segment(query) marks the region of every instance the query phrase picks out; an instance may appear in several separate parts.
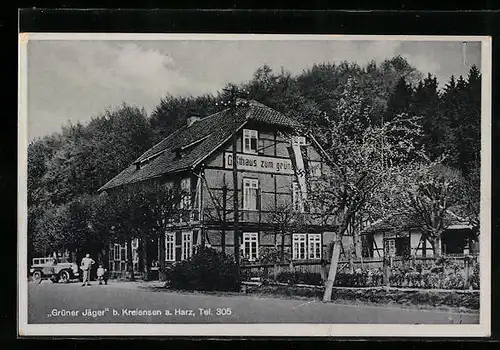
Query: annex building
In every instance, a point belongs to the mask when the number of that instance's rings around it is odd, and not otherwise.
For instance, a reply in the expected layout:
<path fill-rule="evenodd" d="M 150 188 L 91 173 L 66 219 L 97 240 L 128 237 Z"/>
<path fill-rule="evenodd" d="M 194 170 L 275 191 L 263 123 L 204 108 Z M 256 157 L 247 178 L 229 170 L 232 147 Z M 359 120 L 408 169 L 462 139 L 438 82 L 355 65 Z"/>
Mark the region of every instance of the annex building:
<path fill-rule="evenodd" d="M 205 245 L 224 250 L 229 254 L 234 253 L 233 168 L 236 163 L 237 177 L 239 236 L 242 262 L 258 262 L 267 249 L 280 245 L 282 238 L 288 256 L 295 261 L 320 261 L 327 258 L 329 246 L 333 240 L 334 218 L 304 205 L 306 197 L 311 190 L 311 182 L 329 171 L 320 148 L 313 136 L 301 134 L 301 125 L 277 111 L 255 101 L 246 101 L 240 105 L 203 118 L 196 116 L 190 117 L 185 125 L 151 148 L 129 166 L 103 186 L 99 191 L 111 191 L 138 183 L 153 181 L 176 186 L 189 194 L 179 202 L 179 207 L 188 211 L 189 215 L 181 217 L 170 225 L 164 236 L 166 262 L 173 262 L 188 259 L 193 253 L 196 246 Z M 110 271 L 125 271 L 127 264 L 127 245 L 116 243 L 110 249 Z M 148 242 L 148 260 L 154 265 L 158 259 L 158 242 Z M 289 234 L 279 235 L 280 230 L 287 223 L 289 227 L 301 227 Z M 138 240 L 132 245 L 135 266 L 138 262 Z M 295 213 L 300 213 L 303 224 L 294 226 Z M 233 135 L 236 136 L 236 161 L 232 154 Z"/>

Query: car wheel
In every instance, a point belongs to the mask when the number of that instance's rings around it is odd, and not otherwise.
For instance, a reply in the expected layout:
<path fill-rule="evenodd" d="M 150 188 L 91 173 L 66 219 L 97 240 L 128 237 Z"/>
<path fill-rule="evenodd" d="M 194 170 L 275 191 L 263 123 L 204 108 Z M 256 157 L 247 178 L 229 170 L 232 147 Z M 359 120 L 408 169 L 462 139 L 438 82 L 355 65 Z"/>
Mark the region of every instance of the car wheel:
<path fill-rule="evenodd" d="M 41 283 L 43 276 L 42 272 L 40 271 L 35 271 L 32 276 L 34 282 L 39 284 L 40 283 Z"/>
<path fill-rule="evenodd" d="M 60 279 L 62 283 L 68 283 L 70 280 L 70 275 L 68 271 L 62 270 L 59 274 Z"/>

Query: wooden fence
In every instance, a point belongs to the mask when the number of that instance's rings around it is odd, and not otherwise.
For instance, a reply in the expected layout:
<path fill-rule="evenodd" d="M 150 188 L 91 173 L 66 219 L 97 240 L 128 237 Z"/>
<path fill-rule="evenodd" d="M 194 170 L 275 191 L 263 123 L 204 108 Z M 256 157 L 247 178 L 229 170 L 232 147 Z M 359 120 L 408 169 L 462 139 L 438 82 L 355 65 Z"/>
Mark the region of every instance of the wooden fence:
<path fill-rule="evenodd" d="M 242 273 L 246 274 L 251 277 L 274 278 L 280 273 L 287 272 L 308 272 L 320 274 L 324 280 L 326 280 L 330 264 L 326 262 L 312 261 L 296 261 L 298 262 L 271 264 L 246 264 L 241 266 Z M 338 272 L 347 272 L 359 269 L 383 269 L 383 258 L 378 257 L 374 258 L 365 258 L 361 259 L 345 260 L 340 260 L 338 266 Z M 433 257 L 414 257 L 410 259 L 399 257 L 394 257 L 387 262 L 393 268 L 414 268 L 418 265 L 425 269 L 429 269 L 434 266 L 436 262 Z M 464 255 L 444 255 L 448 262 L 454 262 L 460 268 L 465 268 L 466 262 Z M 476 264 L 478 260 L 478 256 L 472 256 L 472 265 Z"/>

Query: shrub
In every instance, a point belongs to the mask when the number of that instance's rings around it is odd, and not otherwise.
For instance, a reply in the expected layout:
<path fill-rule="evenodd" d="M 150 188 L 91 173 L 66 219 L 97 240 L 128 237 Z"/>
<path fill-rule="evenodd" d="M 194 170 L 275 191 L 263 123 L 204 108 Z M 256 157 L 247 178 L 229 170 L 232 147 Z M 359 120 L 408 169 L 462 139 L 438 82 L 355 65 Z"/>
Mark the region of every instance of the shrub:
<path fill-rule="evenodd" d="M 359 269 L 351 273 L 337 273 L 335 280 L 335 285 L 345 287 L 370 287 L 381 286 L 383 283 L 383 275 L 381 271 L 377 270 L 363 270 Z"/>
<path fill-rule="evenodd" d="M 469 283 L 472 288 L 476 290 L 480 288 L 479 268 L 479 264 L 477 263 L 476 263 L 470 276 L 469 277 Z"/>
<path fill-rule="evenodd" d="M 222 252 L 209 248 L 201 248 L 188 260 L 182 261 L 173 265 L 169 273 L 170 285 L 172 288 L 186 290 L 221 291 L 238 291 L 240 286 L 240 276 L 238 276 L 236 265 L 232 259 Z"/>
<path fill-rule="evenodd" d="M 422 273 L 423 269 L 423 268 L 422 264 L 418 263 L 415 265 L 415 267 L 416 271 L 420 273 Z"/>
<path fill-rule="evenodd" d="M 464 289 L 465 287 L 465 281 L 464 277 L 460 274 L 454 273 L 452 273 L 442 279 L 441 288 L 446 289 Z"/>
<path fill-rule="evenodd" d="M 440 284 L 440 279 L 438 275 L 430 272 L 426 272 L 422 273 L 422 286 L 423 288 L 434 289 L 439 288 Z"/>
<path fill-rule="evenodd" d="M 422 283 L 422 274 L 418 272 L 409 272 L 405 274 L 406 284 L 409 287 L 421 287 Z"/>
<path fill-rule="evenodd" d="M 277 281 L 283 283 L 287 283 L 292 285 L 297 284 L 320 285 L 322 284 L 322 279 L 321 274 L 317 273 L 309 272 L 294 271 L 296 272 L 280 272 L 277 276 Z"/>

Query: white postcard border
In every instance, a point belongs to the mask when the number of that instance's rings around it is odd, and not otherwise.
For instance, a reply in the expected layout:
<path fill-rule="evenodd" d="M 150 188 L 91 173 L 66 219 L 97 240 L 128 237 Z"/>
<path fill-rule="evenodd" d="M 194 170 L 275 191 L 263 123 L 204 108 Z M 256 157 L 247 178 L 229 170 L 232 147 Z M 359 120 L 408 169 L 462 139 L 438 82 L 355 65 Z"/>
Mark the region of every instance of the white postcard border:
<path fill-rule="evenodd" d="M 289 337 L 304 336 L 403 337 L 488 337 L 491 333 L 491 265 L 491 128 L 492 124 L 491 115 L 491 37 L 481 36 L 454 36 L 334 35 L 286 35 L 264 34 L 151 34 L 129 33 L 21 33 L 19 37 L 19 73 L 18 161 L 18 336 L 211 336 L 285 336 Z M 427 41 L 481 41 L 482 106 L 481 153 L 481 208 L 480 217 L 481 223 L 480 246 L 480 321 L 479 325 L 443 324 L 431 325 L 344 324 L 295 324 L 291 323 L 271 324 L 98 324 L 28 324 L 27 236 L 27 147 L 28 143 L 27 128 L 27 103 L 28 99 L 27 80 L 28 69 L 27 48 L 28 40 L 225 40 L 298 40 Z"/>

